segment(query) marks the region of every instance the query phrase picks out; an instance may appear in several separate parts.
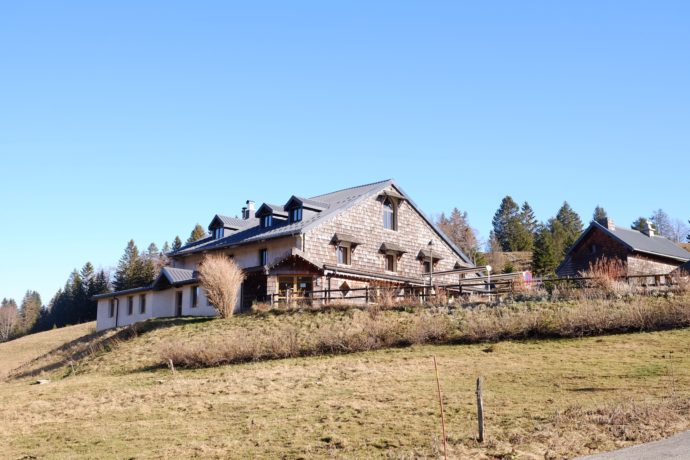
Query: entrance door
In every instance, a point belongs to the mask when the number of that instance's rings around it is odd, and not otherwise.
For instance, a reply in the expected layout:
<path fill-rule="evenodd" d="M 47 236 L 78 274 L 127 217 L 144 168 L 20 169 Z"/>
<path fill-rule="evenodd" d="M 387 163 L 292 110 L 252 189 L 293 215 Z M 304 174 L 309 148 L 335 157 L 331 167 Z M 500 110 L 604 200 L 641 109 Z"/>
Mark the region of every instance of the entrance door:
<path fill-rule="evenodd" d="M 175 316 L 179 317 L 182 316 L 183 291 L 176 291 L 175 296 Z"/>

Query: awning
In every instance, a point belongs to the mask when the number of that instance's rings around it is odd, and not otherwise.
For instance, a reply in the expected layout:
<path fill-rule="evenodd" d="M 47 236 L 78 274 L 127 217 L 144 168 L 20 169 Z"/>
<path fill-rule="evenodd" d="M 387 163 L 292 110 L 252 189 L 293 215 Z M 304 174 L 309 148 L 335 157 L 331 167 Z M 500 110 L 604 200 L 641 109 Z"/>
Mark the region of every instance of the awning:
<path fill-rule="evenodd" d="M 380 251 L 383 252 L 394 252 L 400 254 L 402 254 L 406 252 L 402 247 L 396 244 L 392 243 L 385 242 L 381 244 Z"/>
<path fill-rule="evenodd" d="M 342 242 L 349 243 L 353 245 L 359 245 L 364 243 L 357 238 L 349 234 L 339 232 L 334 234 L 333 241 L 337 244 Z"/>
<path fill-rule="evenodd" d="M 438 252 L 435 252 L 431 250 L 427 249 L 421 249 L 418 255 L 419 260 L 420 259 L 427 259 L 425 260 L 431 259 L 432 255 L 434 260 L 441 260 L 443 259 Z"/>

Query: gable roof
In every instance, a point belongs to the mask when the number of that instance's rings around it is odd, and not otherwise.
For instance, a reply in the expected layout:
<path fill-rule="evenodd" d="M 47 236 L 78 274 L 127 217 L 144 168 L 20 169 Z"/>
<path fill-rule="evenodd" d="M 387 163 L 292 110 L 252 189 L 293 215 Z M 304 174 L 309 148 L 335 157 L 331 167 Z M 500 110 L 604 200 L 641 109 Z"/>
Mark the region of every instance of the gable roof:
<path fill-rule="evenodd" d="M 690 253 L 663 236 L 654 236 L 650 237 L 639 231 L 630 229 L 617 227 L 612 230 L 593 220 L 590 225 L 576 241 L 569 252 L 572 252 L 588 234 L 596 229 L 605 232 L 624 245 L 630 250 L 636 252 L 679 260 L 684 262 L 690 260 Z"/>
<path fill-rule="evenodd" d="M 249 219 L 252 225 L 240 229 L 230 235 L 214 240 L 211 236 L 184 246 L 171 255 L 180 255 L 240 245 L 269 239 L 302 234 L 327 221 L 366 199 L 377 195 L 390 186 L 394 187 L 400 194 L 451 249 L 466 263 L 471 264 L 470 260 L 421 210 L 393 180 L 389 179 L 359 186 L 352 187 L 308 198 L 301 198 L 293 195 L 286 205 L 299 201 L 309 209 L 321 208 L 321 211 L 305 217 L 301 222 L 290 222 L 274 221 L 274 226 L 267 228 L 260 228 L 258 219 Z"/>

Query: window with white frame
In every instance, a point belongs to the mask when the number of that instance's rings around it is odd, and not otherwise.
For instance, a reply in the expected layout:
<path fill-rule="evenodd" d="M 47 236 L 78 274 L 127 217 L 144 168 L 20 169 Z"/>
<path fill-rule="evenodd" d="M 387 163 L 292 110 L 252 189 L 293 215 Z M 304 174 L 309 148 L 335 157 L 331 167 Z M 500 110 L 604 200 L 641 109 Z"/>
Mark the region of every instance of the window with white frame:
<path fill-rule="evenodd" d="M 199 293 L 199 287 L 197 286 L 192 286 L 191 289 L 191 307 L 195 309 L 198 305 Z"/>
<path fill-rule="evenodd" d="M 261 218 L 261 227 L 264 228 L 268 228 L 272 226 L 272 215 L 267 215 L 262 217 Z"/>

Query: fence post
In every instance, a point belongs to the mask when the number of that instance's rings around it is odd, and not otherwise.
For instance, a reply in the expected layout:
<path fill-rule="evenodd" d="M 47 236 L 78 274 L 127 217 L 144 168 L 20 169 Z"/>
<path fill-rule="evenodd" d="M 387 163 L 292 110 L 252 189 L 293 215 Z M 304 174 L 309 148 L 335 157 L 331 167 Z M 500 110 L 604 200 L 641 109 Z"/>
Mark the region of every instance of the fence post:
<path fill-rule="evenodd" d="M 441 391 L 440 386 L 439 374 L 435 355 L 433 355 L 434 369 L 435 369 L 437 388 L 438 395 L 440 407 L 441 416 L 442 432 L 442 438 L 444 454 L 444 459 L 447 459 L 447 445 L 445 427 L 445 420 L 443 403 Z"/>
<path fill-rule="evenodd" d="M 484 413 L 482 396 L 481 381 L 481 377 L 477 377 L 476 390 L 477 408 L 478 416 L 478 433 L 479 435 L 478 440 L 481 444 L 484 440 Z"/>

